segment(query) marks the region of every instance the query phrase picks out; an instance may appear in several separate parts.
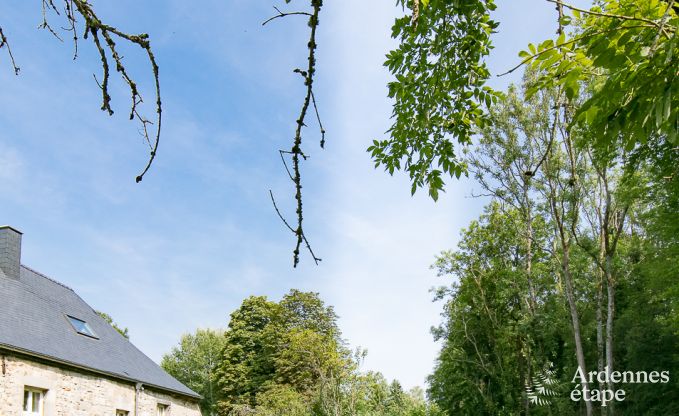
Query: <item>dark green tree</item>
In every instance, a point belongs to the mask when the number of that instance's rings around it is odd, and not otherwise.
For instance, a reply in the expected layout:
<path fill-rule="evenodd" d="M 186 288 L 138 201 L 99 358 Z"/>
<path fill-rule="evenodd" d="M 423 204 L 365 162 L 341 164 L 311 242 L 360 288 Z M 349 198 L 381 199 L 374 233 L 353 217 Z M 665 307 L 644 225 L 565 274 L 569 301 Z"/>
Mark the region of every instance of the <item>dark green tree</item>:
<path fill-rule="evenodd" d="M 220 411 L 225 414 L 239 407 L 254 409 L 259 405 L 258 398 L 270 397 L 266 392 L 272 389 L 282 392 L 277 386 L 286 386 L 293 391 L 306 396 L 311 395 L 320 380 L 341 373 L 349 364 L 349 354 L 344 346 L 336 323 L 337 317 L 332 308 L 324 304 L 317 294 L 292 290 L 278 303 L 270 301 L 265 297 L 251 297 L 245 300 L 239 309 L 232 313 L 225 339 L 219 370 L 220 397 L 219 401 Z"/>

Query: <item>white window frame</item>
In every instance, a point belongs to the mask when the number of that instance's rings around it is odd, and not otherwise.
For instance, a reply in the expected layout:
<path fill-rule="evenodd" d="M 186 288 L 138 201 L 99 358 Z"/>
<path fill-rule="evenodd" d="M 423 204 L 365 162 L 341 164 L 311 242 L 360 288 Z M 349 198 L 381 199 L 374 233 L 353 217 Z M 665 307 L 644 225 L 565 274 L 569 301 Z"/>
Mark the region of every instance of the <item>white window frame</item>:
<path fill-rule="evenodd" d="M 169 408 L 170 410 L 170 406 L 167 404 L 159 403 L 157 405 L 157 416 L 168 416 L 170 415 Z"/>
<path fill-rule="evenodd" d="M 35 388 L 25 387 L 22 408 L 22 416 L 44 416 L 45 393 L 47 393 L 43 390 Z M 39 395 L 37 412 L 33 409 L 25 410 L 27 404 L 32 405 L 35 395 Z M 26 395 L 28 392 L 28 396 Z"/>

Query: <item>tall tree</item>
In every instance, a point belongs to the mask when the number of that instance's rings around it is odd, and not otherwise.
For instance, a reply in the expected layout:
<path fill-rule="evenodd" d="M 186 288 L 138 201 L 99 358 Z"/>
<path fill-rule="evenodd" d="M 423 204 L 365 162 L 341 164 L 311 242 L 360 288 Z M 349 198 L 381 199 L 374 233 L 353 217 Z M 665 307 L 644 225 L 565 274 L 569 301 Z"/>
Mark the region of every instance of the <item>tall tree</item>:
<path fill-rule="evenodd" d="M 219 405 L 221 413 L 226 414 L 238 407 L 254 409 L 259 405 L 258 399 L 269 390 L 278 386 L 286 386 L 299 394 L 307 396 L 312 394 L 319 380 L 341 373 L 350 363 L 348 351 L 343 345 L 337 325 L 337 317 L 332 307 L 326 306 L 317 294 L 292 290 L 278 303 L 270 301 L 265 297 L 249 297 L 231 316 L 219 367 L 219 378 L 220 392 Z"/>
<path fill-rule="evenodd" d="M 181 337 L 178 345 L 162 357 L 161 367 L 171 375 L 203 397 L 200 404 L 201 410 L 204 416 L 215 416 L 217 412 L 217 377 L 216 370 L 226 341 L 223 331 L 206 329 L 199 329 L 193 334 L 186 334 Z"/>

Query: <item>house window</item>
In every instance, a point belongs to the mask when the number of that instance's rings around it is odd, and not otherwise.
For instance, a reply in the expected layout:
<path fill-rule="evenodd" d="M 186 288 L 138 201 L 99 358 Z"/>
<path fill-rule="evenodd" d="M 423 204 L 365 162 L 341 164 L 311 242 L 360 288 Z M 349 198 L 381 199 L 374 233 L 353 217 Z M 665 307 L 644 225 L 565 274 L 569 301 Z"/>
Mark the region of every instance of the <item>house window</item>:
<path fill-rule="evenodd" d="M 129 412 L 124 410 L 117 410 L 116 412 L 116 416 L 128 416 L 129 414 Z"/>
<path fill-rule="evenodd" d="M 94 332 L 88 324 L 88 323 L 80 319 L 67 315 L 66 315 L 69 321 L 77 333 L 93 338 L 98 339 L 98 338 Z"/>
<path fill-rule="evenodd" d="M 158 404 L 157 407 L 157 416 L 169 416 L 169 406 L 164 404 Z"/>
<path fill-rule="evenodd" d="M 35 389 L 25 388 L 24 393 L 23 416 L 42 416 L 44 407 L 44 391 L 39 390 Z"/>

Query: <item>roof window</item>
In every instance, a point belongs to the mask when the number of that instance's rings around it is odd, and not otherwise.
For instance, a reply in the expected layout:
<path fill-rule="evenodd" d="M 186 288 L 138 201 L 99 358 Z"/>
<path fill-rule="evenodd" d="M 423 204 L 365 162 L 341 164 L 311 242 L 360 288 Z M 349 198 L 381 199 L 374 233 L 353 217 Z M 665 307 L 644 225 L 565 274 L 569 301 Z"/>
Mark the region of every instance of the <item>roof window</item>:
<path fill-rule="evenodd" d="M 89 337 L 93 338 L 98 339 L 97 335 L 94 332 L 88 324 L 88 323 L 80 319 L 67 315 L 69 321 L 77 333 Z"/>

